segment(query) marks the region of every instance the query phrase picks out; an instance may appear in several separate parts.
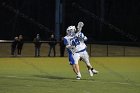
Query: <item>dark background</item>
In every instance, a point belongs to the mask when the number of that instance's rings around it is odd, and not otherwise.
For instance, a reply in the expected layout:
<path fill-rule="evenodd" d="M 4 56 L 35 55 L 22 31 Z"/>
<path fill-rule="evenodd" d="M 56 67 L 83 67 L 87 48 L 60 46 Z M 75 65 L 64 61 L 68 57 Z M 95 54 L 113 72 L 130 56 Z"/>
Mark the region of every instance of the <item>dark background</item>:
<path fill-rule="evenodd" d="M 63 5 L 63 11 L 62 22 L 60 26 L 60 36 L 64 36 L 65 34 L 65 29 L 70 25 L 77 25 L 78 21 L 82 21 L 86 24 L 85 25 L 83 29 L 84 34 L 89 38 L 88 41 L 90 42 L 103 41 L 132 42 L 136 42 L 140 41 L 139 39 L 140 35 L 140 1 L 138 0 L 60 0 Z M 16 36 L 20 34 L 23 34 L 25 40 L 30 41 L 34 40 L 33 39 L 36 35 L 38 32 L 41 36 L 42 40 L 48 40 L 50 34 L 55 32 L 55 1 L 57 0 L 1 0 L 0 3 L 0 40 L 10 40 L 14 38 Z"/>

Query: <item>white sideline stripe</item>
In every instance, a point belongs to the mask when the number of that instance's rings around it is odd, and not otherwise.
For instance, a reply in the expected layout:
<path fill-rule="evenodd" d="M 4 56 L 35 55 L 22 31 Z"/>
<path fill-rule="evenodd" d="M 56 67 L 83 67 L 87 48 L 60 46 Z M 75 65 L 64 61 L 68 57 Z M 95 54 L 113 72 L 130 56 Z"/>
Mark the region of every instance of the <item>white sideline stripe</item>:
<path fill-rule="evenodd" d="M 127 85 L 133 85 L 131 83 L 123 82 L 113 82 L 107 81 L 109 82 L 101 81 L 92 81 L 88 80 L 90 81 L 86 80 L 89 82 L 97 82 L 105 84 L 105 83 L 108 84 L 114 84 Z M 28 77 L 13 76 L 5 76 L 3 77 L 14 78 L 20 78 L 18 79 L 23 78 L 24 78 L 24 79 Z M 140 84 L 136 84 L 134 85 L 140 86 Z M 44 78 L 39 78 L 42 79 L 46 79 Z M 26 86 L 30 86 L 32 85 L 28 85 Z M 82 80 L 82 79 L 81 78 L 81 80 Z"/>
<path fill-rule="evenodd" d="M 109 82 L 101 81 L 87 81 L 90 82 L 97 82 L 105 84 L 105 83 L 108 84 L 114 84 L 127 85 L 133 85 L 130 83 L 123 82 L 125 83 L 121 82 L 113 82 L 107 81 Z M 134 84 L 136 85 L 140 85 L 140 84 Z"/>
<path fill-rule="evenodd" d="M 12 77 L 10 78 L 16 77 L 18 76 L 5 76 L 8 77 Z"/>
<path fill-rule="evenodd" d="M 30 79 L 28 77 L 18 76 L 4 76 L 2 77 L 13 78 L 26 79 Z M 39 78 L 42 79 L 46 79 L 44 78 Z"/>

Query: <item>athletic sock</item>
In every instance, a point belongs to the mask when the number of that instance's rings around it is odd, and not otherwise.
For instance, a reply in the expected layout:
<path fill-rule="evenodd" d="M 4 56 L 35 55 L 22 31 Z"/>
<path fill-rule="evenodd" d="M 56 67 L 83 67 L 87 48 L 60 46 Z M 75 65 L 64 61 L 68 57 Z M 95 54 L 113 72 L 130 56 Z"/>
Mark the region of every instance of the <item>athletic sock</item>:
<path fill-rule="evenodd" d="M 93 70 L 93 68 L 90 69 Z"/>
<path fill-rule="evenodd" d="M 78 71 L 77 76 L 81 77 L 81 73 L 79 72 Z"/>

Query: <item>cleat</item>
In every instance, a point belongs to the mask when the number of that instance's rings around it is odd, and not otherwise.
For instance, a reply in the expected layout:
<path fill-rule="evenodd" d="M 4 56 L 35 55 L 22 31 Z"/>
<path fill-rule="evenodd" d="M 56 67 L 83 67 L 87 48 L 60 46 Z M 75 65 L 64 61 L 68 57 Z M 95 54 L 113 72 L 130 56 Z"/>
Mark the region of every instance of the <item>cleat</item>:
<path fill-rule="evenodd" d="M 92 71 L 93 74 L 98 74 L 98 71 L 94 69 Z"/>
<path fill-rule="evenodd" d="M 93 76 L 93 72 L 90 70 L 88 70 L 91 77 Z"/>
<path fill-rule="evenodd" d="M 81 79 L 81 77 L 77 75 L 76 79 L 79 80 Z"/>

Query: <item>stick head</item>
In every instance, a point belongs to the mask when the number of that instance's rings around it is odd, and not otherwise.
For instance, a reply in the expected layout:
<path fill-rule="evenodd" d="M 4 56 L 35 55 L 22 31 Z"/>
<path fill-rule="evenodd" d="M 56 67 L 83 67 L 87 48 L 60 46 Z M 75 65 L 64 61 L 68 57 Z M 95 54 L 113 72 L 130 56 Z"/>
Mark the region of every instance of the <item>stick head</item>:
<path fill-rule="evenodd" d="M 81 31 L 83 26 L 84 26 L 84 23 L 83 22 L 79 22 L 77 26 L 78 31 Z"/>

